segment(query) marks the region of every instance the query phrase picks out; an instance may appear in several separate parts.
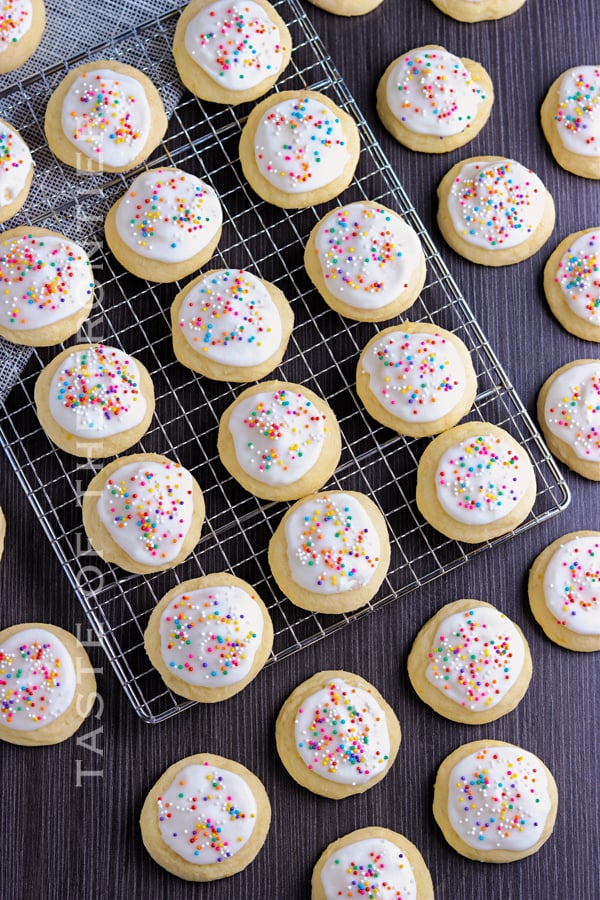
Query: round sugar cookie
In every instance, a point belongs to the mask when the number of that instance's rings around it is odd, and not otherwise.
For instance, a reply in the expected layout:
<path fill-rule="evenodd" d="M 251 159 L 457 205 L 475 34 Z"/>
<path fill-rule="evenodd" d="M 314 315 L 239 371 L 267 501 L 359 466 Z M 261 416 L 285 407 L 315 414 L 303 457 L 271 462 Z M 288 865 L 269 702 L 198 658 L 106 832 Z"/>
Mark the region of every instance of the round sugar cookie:
<path fill-rule="evenodd" d="M 312 4 L 332 14 L 346 17 L 363 15 L 370 12 L 379 6 L 384 0 L 309 0 Z"/>
<path fill-rule="evenodd" d="M 538 419 L 546 442 L 551 452 L 571 469 L 583 477 L 600 482 L 600 359 L 580 359 L 560 367 L 544 383 L 539 394 L 537 404 Z"/>
<path fill-rule="evenodd" d="M 273 628 L 270 616 L 262 600 L 248 583 L 230 574 L 222 572 L 183 582 L 167 593 L 159 602 L 151 614 L 144 638 L 146 653 L 168 687 L 176 693 L 189 699 L 207 703 L 222 701 L 238 693 L 256 677 L 269 657 L 273 642 Z"/>
<path fill-rule="evenodd" d="M 381 897 L 390 900 L 433 900 L 434 892 L 432 880 L 424 860 L 417 847 L 404 836 L 389 829 L 370 825 L 352 832 L 331 843 L 322 853 L 313 870 L 311 900 L 338 900 L 343 897 L 355 900 L 366 897 Z"/>
<path fill-rule="evenodd" d="M 285 209 L 299 209 L 325 202 L 337 196 L 349 185 L 359 160 L 360 140 L 357 127 L 353 119 L 323 94 L 313 91 L 283 91 L 267 97 L 254 107 L 243 128 L 240 140 L 240 161 L 244 175 L 252 188 L 263 200 Z"/>
<path fill-rule="evenodd" d="M 56 744 L 72 736 L 90 712 L 96 698 L 96 682 L 92 665 L 84 648 L 74 635 L 54 625 L 38 623 L 25 623 L 12 626 L 0 631 L 0 739 L 13 744 L 32 746 Z"/>
<path fill-rule="evenodd" d="M 437 191 L 439 200 L 438 223 L 444 239 L 460 255 L 475 263 L 491 266 L 501 266 L 517 263 L 533 255 L 548 239 L 554 227 L 555 213 L 553 199 L 537 175 L 517 161 L 497 156 L 481 156 L 464 160 L 453 166 L 441 181 Z"/>
<path fill-rule="evenodd" d="M 159 144 L 167 130 L 168 122 L 159 93 L 148 77 L 132 66 L 112 60 L 98 60 L 85 63 L 71 70 L 55 90 L 48 101 L 45 118 L 45 132 L 49 147 L 58 159 L 82 172 L 124 172 L 135 168 L 147 158 Z"/>
<path fill-rule="evenodd" d="M 0 120 L 0 223 L 5 222 L 17 214 L 26 202 L 33 178 L 34 170 L 33 160 L 29 149 L 17 130 L 4 120 Z"/>
<path fill-rule="evenodd" d="M 341 454 L 341 436 L 335 414 L 327 402 L 302 385 L 280 381 L 268 381 L 247 388 L 224 412 L 220 421 L 217 445 L 221 460 L 228 472 L 248 491 L 258 497 L 269 500 L 294 500 L 320 488 L 329 480 L 336 468 Z"/>
<path fill-rule="evenodd" d="M 418 464 L 416 494 L 417 507 L 425 519 L 435 528 L 449 538 L 467 543 L 477 543 L 503 535 L 513 530 L 527 517 L 533 506 L 536 495 L 536 482 L 534 469 L 526 450 L 505 430 L 487 422 L 472 421 L 454 427 L 433 439 L 424 451 Z"/>
<path fill-rule="evenodd" d="M 551 835 L 556 817 L 558 798 L 557 787 L 551 772 L 537 756 L 513 744 L 491 739 L 486 739 L 464 744 L 447 756 L 438 769 L 434 790 L 433 814 L 446 840 L 461 855 L 480 862 L 505 863 L 524 858 L 538 851 Z"/>
<path fill-rule="evenodd" d="M 232 4 L 229 0 L 193 0 L 183 11 L 177 25 L 173 45 L 174 58 L 181 80 L 191 92 L 205 101 L 234 105 L 254 100 L 269 91 L 289 64 L 292 50 L 292 38 L 282 18 L 267 0 L 238 0 Z"/>
<path fill-rule="evenodd" d="M 136 177 L 126 192 L 109 210 L 105 225 L 106 240 L 114 256 L 131 273 L 152 282 L 168 283 L 178 280 L 202 267 L 211 257 L 221 236 L 223 214 L 220 202 L 214 189 L 194 175 L 175 168 L 158 168 L 145 171 Z"/>
<path fill-rule="evenodd" d="M 256 856 L 264 843 L 270 826 L 271 810 L 269 799 L 262 782 L 244 766 L 232 760 L 211 754 L 197 754 L 180 760 L 165 771 L 147 795 L 141 811 L 140 824 L 143 843 L 151 857 L 168 872 L 188 881 L 207 882 L 233 875 L 243 870 Z"/>
<path fill-rule="evenodd" d="M 489 20 L 501 19 L 514 13 L 524 5 L 525 0 L 432 0 L 435 6 L 444 13 L 459 21 L 470 23 Z"/>
<path fill-rule="evenodd" d="M 451 151 L 470 142 L 481 130 L 488 120 L 494 100 L 493 84 L 482 64 L 466 58 L 460 58 L 438 45 L 427 45 L 409 51 L 390 63 L 379 82 L 377 89 L 377 111 L 382 122 L 395 139 L 408 148 L 419 152 L 440 153 Z"/>
<path fill-rule="evenodd" d="M 424 437 L 440 433 L 455 425 L 472 408 L 477 392 L 477 380 L 469 352 L 460 338 L 450 332 L 429 323 L 405 321 L 381 331 L 370 340 L 363 350 L 359 359 L 356 376 L 357 392 L 369 414 L 380 423 L 399 433 L 415 437 Z"/>
<path fill-rule="evenodd" d="M 1 233 L 0 238 L 0 335 L 12 343 L 29 346 L 51 346 L 59 343 L 76 333 L 90 313 L 94 298 L 94 275 L 87 255 L 82 247 L 65 236 L 46 229 L 23 226 Z"/>
<path fill-rule="evenodd" d="M 578 176 L 593 179 L 600 179 L 600 65 L 583 65 L 566 70 L 552 84 L 541 106 L 541 122 L 544 133 L 555 159 L 562 168 Z"/>
<path fill-rule="evenodd" d="M 0 4 L 0 19 L 1 23 L 0 36 L 0 74 L 10 72 L 24 64 L 34 53 L 41 41 L 46 26 L 46 12 L 43 0 L 3 0 Z"/>
<path fill-rule="evenodd" d="M 145 367 L 137 360 L 120 349 L 99 344 L 81 344 L 64 349 L 41 372 L 35 384 L 34 397 L 39 420 L 49 438 L 63 450 L 76 456 L 98 458 L 116 455 L 137 443 L 148 429 L 154 410 L 154 390 L 152 381 Z"/>
<path fill-rule="evenodd" d="M 0 561 L 3 554 L 5 537 L 6 533 L 6 521 L 5 517 L 1 508 L 0 509 Z"/>
<path fill-rule="evenodd" d="M 220 269 L 206 272 L 189 283 L 176 297 L 171 309 L 174 354 L 181 363 L 194 371 L 214 380 L 240 383 L 257 380 L 267 375 L 281 363 L 293 328 L 294 314 L 284 294 L 278 287 L 244 270 L 238 269 Z"/>
<path fill-rule="evenodd" d="M 384 206 L 370 201 L 360 201 L 336 208 L 325 215 L 312 229 L 304 253 L 305 268 L 311 280 L 327 304 L 341 315 L 354 320 L 377 322 L 392 318 L 408 308 L 415 302 L 425 282 L 426 270 L 425 257 L 418 235 L 399 214 Z"/>
<path fill-rule="evenodd" d="M 560 243 L 549 257 L 544 270 L 544 289 L 546 298 L 553 313 L 563 327 L 572 334 L 584 340 L 600 342 L 600 228 L 596 227 L 577 232 L 568 236 Z"/>
<path fill-rule="evenodd" d="M 286 513 L 278 525 L 269 543 L 268 558 L 273 576 L 280 589 L 296 606 L 316 612 L 331 614 L 350 612 L 363 606 L 376 595 L 387 573 L 390 561 L 390 544 L 385 518 L 374 502 L 363 493 L 348 491 L 330 491 L 309 495 L 296 502 Z"/>
<path fill-rule="evenodd" d="M 276 721 L 276 745 L 282 763 L 295 781 L 312 792 L 331 799 L 342 799 L 368 790 L 384 778 L 394 761 L 401 741 L 400 725 L 394 712 L 374 686 L 359 676 L 345 671 L 321 671 L 296 687 L 283 704 Z"/>
<path fill-rule="evenodd" d="M 108 464 L 92 479 L 84 495 L 82 508 L 84 528 L 94 550 L 106 562 L 116 564 L 127 571 L 138 574 L 150 574 L 175 567 L 187 557 L 198 543 L 205 513 L 202 491 L 192 474 L 181 465 L 161 455 L 141 453 L 121 457 Z"/>
<path fill-rule="evenodd" d="M 526 692 L 531 678 L 532 662 L 528 644 L 520 628 L 494 606 L 481 600 L 461 599 L 444 606 L 423 626 L 414 641 L 407 663 L 409 678 L 418 696 L 439 714 L 453 721 L 476 725 L 491 722 L 507 714 L 516 707 Z"/>
<path fill-rule="evenodd" d="M 528 586 L 529 601 L 533 615 L 548 637 L 560 646 L 574 651 L 589 652 L 600 650 L 600 532 L 583 530 L 566 534 L 553 542 L 538 555 L 530 570 Z"/>

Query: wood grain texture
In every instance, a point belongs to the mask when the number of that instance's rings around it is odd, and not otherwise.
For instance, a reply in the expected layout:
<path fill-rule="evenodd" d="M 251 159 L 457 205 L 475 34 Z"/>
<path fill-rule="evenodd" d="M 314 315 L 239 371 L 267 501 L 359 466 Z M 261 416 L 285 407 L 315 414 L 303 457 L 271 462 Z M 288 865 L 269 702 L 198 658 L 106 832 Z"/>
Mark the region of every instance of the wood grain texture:
<path fill-rule="evenodd" d="M 417 845 L 430 868 L 438 900 L 548 900 L 595 900 L 600 894 L 600 835 L 597 725 L 600 715 L 597 655 L 566 652 L 546 639 L 528 609 L 526 590 L 528 568 L 541 549 L 564 532 L 600 526 L 600 487 L 566 472 L 574 501 L 563 515 L 476 558 L 461 569 L 262 673 L 243 693 L 216 707 L 196 707 L 156 727 L 139 722 L 99 647 L 90 649 L 102 700 L 78 736 L 59 746 L 36 749 L 0 746 L 3 780 L 0 796 L 4 850 L 0 874 L 0 894 L 8 900 L 156 900 L 307 900 L 312 867 L 327 844 L 351 830 L 375 824 L 401 832 Z M 600 185 L 566 173 L 555 164 L 539 127 L 539 106 L 553 78 L 570 65 L 598 62 L 597 0 L 574 0 L 567 14 L 560 0 L 528 0 L 518 13 L 501 21 L 466 25 L 445 17 L 427 0 L 387 0 L 365 18 L 337 18 L 306 4 L 306 9 L 453 272 L 503 364 L 533 416 L 538 387 L 555 368 L 577 358 L 594 355 L 593 347 L 565 332 L 552 317 L 542 294 L 542 269 L 550 250 L 568 233 L 598 224 Z M 146 791 L 174 761 L 199 751 L 217 753 L 242 762 L 264 782 L 273 806 L 272 826 L 263 850 L 246 871 L 228 880 L 200 886 L 183 883 L 160 869 L 144 852 L 137 822 Z M 535 856 L 509 866 L 489 866 L 463 859 L 447 846 L 431 814 L 433 778 L 440 761 L 459 744 L 488 736 L 518 744 L 539 755 L 552 771 L 559 787 L 560 807 L 554 835 Z M 274 723 L 281 704 L 297 684 L 322 669 L 346 669 L 360 674 L 378 688 L 398 715 L 404 736 L 399 755 L 387 778 L 366 794 L 335 803 L 302 790 L 285 772 L 274 749 Z M 499 605 L 525 632 L 531 648 L 534 669 L 530 688 L 517 710 L 491 725 L 471 727 L 443 720 L 416 697 L 407 678 L 406 658 L 419 628 L 441 605 L 461 597 L 480 598 Z M 442 175 L 458 158 L 479 154 L 505 154 L 529 165 L 542 179 L 557 201 L 557 228 L 545 249 L 516 267 L 491 270 L 471 265 L 443 246 L 435 224 L 435 190 Z M 495 84 L 496 102 L 488 124 L 470 146 L 441 157 L 418 155 L 396 144 L 376 119 L 374 88 L 389 62 L 405 50 L 433 42 L 484 64 Z M 8 525 L 5 553 L 0 565 L 0 629 L 19 621 L 46 620 L 73 631 L 88 624 L 5 457 L 0 455 L 0 500 Z M 80 743 L 96 729 L 97 754 Z M 83 776 L 77 787 L 78 768 L 103 774 Z M 570 27 L 577 28 L 578 43 L 573 42 Z"/>

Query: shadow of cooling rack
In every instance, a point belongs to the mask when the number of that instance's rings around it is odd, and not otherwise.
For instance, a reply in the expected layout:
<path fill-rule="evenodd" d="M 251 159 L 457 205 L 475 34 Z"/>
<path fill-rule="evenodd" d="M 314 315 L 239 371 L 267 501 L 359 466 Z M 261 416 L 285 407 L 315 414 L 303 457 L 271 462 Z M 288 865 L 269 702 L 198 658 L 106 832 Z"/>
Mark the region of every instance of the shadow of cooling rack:
<path fill-rule="evenodd" d="M 493 422 L 507 429 L 527 448 L 536 470 L 538 493 L 533 511 L 520 528 L 499 540 L 474 547 L 446 539 L 422 521 L 415 504 L 416 465 L 425 442 L 396 436 L 366 416 L 353 389 L 358 355 L 378 326 L 347 321 L 326 308 L 308 281 L 302 261 L 307 234 L 326 210 L 282 211 L 257 200 L 241 177 L 238 140 L 247 109 L 211 107 L 182 92 L 170 55 L 177 14 L 171 14 L 77 58 L 0 92 L 0 114 L 21 131 L 36 160 L 36 174 L 28 204 L 12 224 L 34 224 L 55 229 L 82 243 L 91 254 L 98 285 L 98 300 L 78 340 L 103 340 L 139 357 L 154 379 L 157 402 L 153 424 L 136 451 L 165 453 L 193 471 L 204 491 L 208 517 L 202 537 L 191 557 L 175 570 L 146 577 L 130 575 L 101 561 L 89 548 L 81 523 L 80 496 L 100 464 L 75 459 L 55 448 L 40 429 L 32 402 L 36 376 L 58 349 L 32 351 L 28 364 L 0 411 L 0 437 L 11 464 L 135 710 L 147 722 L 160 721 L 192 705 L 168 691 L 143 652 L 143 633 L 152 608 L 165 592 L 187 578 L 222 570 L 231 570 L 255 586 L 270 610 L 276 635 L 270 665 L 462 564 L 486 549 L 559 513 L 569 502 L 569 492 L 527 412 L 499 364 L 459 290 L 297 0 L 276 3 L 295 40 L 292 63 L 277 87 L 321 89 L 358 122 L 362 146 L 360 164 L 352 184 L 336 202 L 372 199 L 400 211 L 420 235 L 427 257 L 428 279 L 410 318 L 431 321 L 459 335 L 470 350 L 480 389 L 470 418 Z M 212 382 L 186 370 L 174 358 L 170 341 L 169 305 L 179 286 L 149 285 L 123 271 L 103 245 L 103 215 L 136 174 L 83 176 L 61 165 L 48 150 L 42 129 L 46 99 L 72 65 L 108 55 L 140 67 L 157 85 L 171 114 L 168 136 L 147 164 L 175 164 L 209 181 L 220 195 L 225 212 L 223 236 L 212 264 L 247 268 L 280 286 L 292 304 L 297 322 L 283 364 L 272 377 L 303 383 L 327 398 L 337 415 L 343 434 L 342 460 L 328 487 L 363 491 L 373 497 L 385 514 L 393 546 L 390 571 L 377 597 L 355 615 L 329 616 L 308 613 L 293 606 L 276 588 L 267 566 L 267 543 L 286 507 L 249 496 L 227 475 L 215 451 L 219 416 L 244 387 Z"/>

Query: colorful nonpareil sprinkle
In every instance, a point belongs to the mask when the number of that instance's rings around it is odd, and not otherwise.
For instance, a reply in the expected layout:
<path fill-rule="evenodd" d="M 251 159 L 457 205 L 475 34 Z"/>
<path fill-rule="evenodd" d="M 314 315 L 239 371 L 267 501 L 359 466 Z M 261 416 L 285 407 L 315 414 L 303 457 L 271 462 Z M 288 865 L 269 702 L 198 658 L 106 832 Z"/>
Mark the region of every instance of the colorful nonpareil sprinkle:
<path fill-rule="evenodd" d="M 33 12 L 30 0 L 4 0 L 0 5 L 0 53 L 15 45 L 31 28 Z"/>
<path fill-rule="evenodd" d="M 568 308 L 578 316 L 595 326 L 600 326 L 600 231 L 595 230 L 579 236 L 568 249 L 559 262 L 555 282 L 559 284 L 568 303 Z"/>
<path fill-rule="evenodd" d="M 551 432 L 570 447 L 578 458 L 600 464 L 600 363 L 590 362 L 571 367 L 554 379 L 547 393 L 544 414 L 546 423 Z"/>
<path fill-rule="evenodd" d="M 600 635 L 600 535 L 587 535 L 572 539 L 564 544 L 554 553 L 545 570 L 543 587 L 546 604 L 558 624 L 575 633 L 590 635 Z"/>
<path fill-rule="evenodd" d="M 370 838 L 353 842 L 340 848 L 326 860 L 321 871 L 320 878 L 326 898 L 344 898 L 344 900 L 358 900 L 362 898 L 369 900 L 418 900 L 414 871 L 405 853 L 390 841 L 380 838 Z"/>
<path fill-rule="evenodd" d="M 580 66 L 565 73 L 559 88 L 559 100 L 555 119 L 559 136 L 566 149 L 583 156 L 600 157 L 600 66 Z"/>
<path fill-rule="evenodd" d="M 33 165 L 32 158 L 28 148 L 19 136 L 0 121 L 0 209 L 14 202 L 24 189 Z"/>
<path fill-rule="evenodd" d="M 390 742 L 385 713 L 377 701 L 367 689 L 353 686 L 342 680 L 336 680 L 307 698 L 297 712 L 295 724 L 295 736 L 297 749 L 307 768 L 326 779 L 344 784 L 364 784 L 385 770 L 390 755 Z"/>

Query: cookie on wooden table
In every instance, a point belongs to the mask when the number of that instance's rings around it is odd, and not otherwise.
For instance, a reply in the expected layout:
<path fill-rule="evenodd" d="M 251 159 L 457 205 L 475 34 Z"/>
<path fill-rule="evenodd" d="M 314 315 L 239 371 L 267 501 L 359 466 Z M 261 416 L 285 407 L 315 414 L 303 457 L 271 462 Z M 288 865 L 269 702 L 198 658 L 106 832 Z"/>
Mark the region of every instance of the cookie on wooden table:
<path fill-rule="evenodd" d="M 242 871 L 258 854 L 267 836 L 271 818 L 270 802 L 262 782 L 244 766 L 230 759 L 203 753 L 181 759 L 166 770 L 147 795 L 140 816 L 142 838 L 147 851 L 157 863 L 169 872 L 185 880 L 205 882 L 227 877 Z"/>
<path fill-rule="evenodd" d="M 72 634 L 56 626 L 44 623 L 25 623 L 9 627 L 0 632 L 0 739 L 10 743 L 28 746 L 56 744 L 72 736 L 90 712 L 96 698 L 96 682 L 92 665 L 84 648 Z"/>
<path fill-rule="evenodd" d="M 0 14 L 2 25 L 0 33 L 0 74 L 11 72 L 24 64 L 33 54 L 40 43 L 44 33 L 46 22 L 46 12 L 43 0 L 4 0 L 0 6 Z"/>
<path fill-rule="evenodd" d="M 282 18 L 267 0 L 239 0 L 233 3 L 228 0 L 193 0 L 183 11 L 176 28 L 173 46 L 174 59 L 182 82 L 191 92 L 205 101 L 235 105 L 256 99 L 269 91 L 289 64 L 292 47 L 291 36 Z"/>
<path fill-rule="evenodd" d="M 516 161 L 501 156 L 482 156 L 468 159 L 454 165 L 443 178 L 438 188 L 438 223 L 444 239 L 455 251 L 470 261 L 483 265 L 500 266 L 517 263 L 533 255 L 548 239 L 554 227 L 555 213 L 553 199 L 537 175 Z"/>
<path fill-rule="evenodd" d="M 478 134 L 488 120 L 494 100 L 493 86 L 489 75 L 480 63 L 466 58 L 459 58 L 439 45 L 427 45 L 407 52 L 390 63 L 380 81 L 377 90 L 377 110 L 382 122 L 395 139 L 412 150 L 430 153 L 448 152 L 466 144 Z"/>
<path fill-rule="evenodd" d="M 544 269 L 544 289 L 547 301 L 553 313 L 564 328 L 571 333 L 584 340 L 600 342 L 600 228 L 596 227 L 579 231 L 568 236 L 558 245 L 549 258 Z"/>
<path fill-rule="evenodd" d="M 354 320 L 377 322 L 392 318 L 408 308 L 415 302 L 425 282 L 426 270 L 425 258 L 419 238 L 411 226 L 396 212 L 380 204 L 369 201 L 360 201 L 336 208 L 324 216 L 312 229 L 304 253 L 305 267 L 311 280 L 327 304 L 341 315 Z"/>
<path fill-rule="evenodd" d="M 471 23 L 481 21 L 501 19 L 514 13 L 524 4 L 526 0 L 432 0 L 435 6 L 446 14 L 459 21 Z"/>
<path fill-rule="evenodd" d="M 541 107 L 541 121 L 543 130 L 555 159 L 563 169 L 585 178 L 600 179 L 600 65 L 583 65 L 566 70 L 552 84 Z"/>
<path fill-rule="evenodd" d="M 395 759 L 401 740 L 400 725 L 394 712 L 375 687 L 359 676 L 345 671 L 324 671 L 316 674 L 298 686 L 283 704 L 276 723 L 276 740 L 278 753 L 287 771 L 300 785 L 317 794 L 332 799 L 342 799 L 368 790 L 384 778 Z"/>

